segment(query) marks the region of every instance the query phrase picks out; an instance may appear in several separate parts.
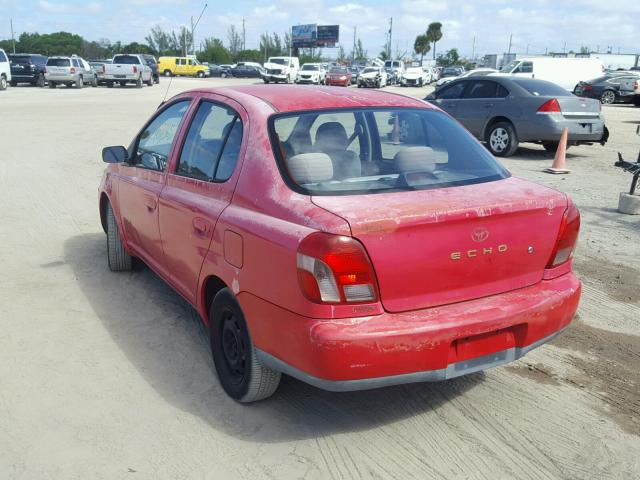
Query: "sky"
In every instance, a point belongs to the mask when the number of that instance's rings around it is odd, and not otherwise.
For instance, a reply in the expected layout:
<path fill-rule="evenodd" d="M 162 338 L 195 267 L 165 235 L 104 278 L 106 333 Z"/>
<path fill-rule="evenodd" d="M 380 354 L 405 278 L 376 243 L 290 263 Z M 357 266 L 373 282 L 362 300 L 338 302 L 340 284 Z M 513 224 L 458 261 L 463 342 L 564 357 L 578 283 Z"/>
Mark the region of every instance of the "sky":
<path fill-rule="evenodd" d="M 385 34 L 389 28 L 389 19 L 393 16 L 392 51 L 400 54 L 411 51 L 416 35 L 423 33 L 430 22 L 439 20 L 443 25 L 443 40 L 436 45 L 438 53 L 450 48 L 457 48 L 465 56 L 507 52 L 512 34 L 512 52 L 536 54 L 548 51 L 578 51 L 582 45 L 604 53 L 609 48 L 615 53 L 640 53 L 640 2 L 631 0 L 482 0 L 343 0 L 208 0 L 208 5 L 196 31 L 196 44 L 206 37 L 219 37 L 226 43 L 228 26 L 233 25 L 240 29 L 245 18 L 247 48 L 258 48 L 260 34 L 266 32 L 284 33 L 293 25 L 306 23 L 339 24 L 341 43 L 348 54 L 352 49 L 354 27 L 369 55 L 380 53 L 385 43 Z M 10 21 L 12 17 L 16 36 L 23 32 L 46 33 L 63 30 L 79 34 L 89 40 L 109 39 L 126 42 L 142 41 L 155 24 L 169 30 L 189 24 L 191 16 L 198 17 L 206 1 L 178 0 L 111 0 L 107 2 L 87 0 L 0 0 L 0 39 L 10 38 Z M 331 57 L 333 49 L 326 49 L 324 53 Z"/>

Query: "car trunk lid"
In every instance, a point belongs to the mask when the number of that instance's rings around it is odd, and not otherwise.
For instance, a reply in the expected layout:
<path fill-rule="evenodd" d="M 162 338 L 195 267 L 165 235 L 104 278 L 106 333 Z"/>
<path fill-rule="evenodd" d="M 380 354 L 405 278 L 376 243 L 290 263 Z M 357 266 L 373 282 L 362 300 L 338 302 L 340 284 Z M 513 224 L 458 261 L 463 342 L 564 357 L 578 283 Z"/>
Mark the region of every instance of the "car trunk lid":
<path fill-rule="evenodd" d="M 362 242 L 370 257 L 377 276 L 382 304 L 387 311 L 398 312 L 420 309 L 493 295 L 535 284 L 542 279 L 546 263 L 551 255 L 567 201 L 563 194 L 542 186 L 514 178 L 451 188 L 350 196 L 313 196 L 313 203 L 343 218 L 349 223 L 353 236 Z"/>
<path fill-rule="evenodd" d="M 595 120 L 600 118 L 601 112 L 600 102 L 598 100 L 573 96 L 567 96 L 565 97 L 558 97 L 557 100 L 559 104 L 562 116 L 567 119 L 576 120 Z"/>

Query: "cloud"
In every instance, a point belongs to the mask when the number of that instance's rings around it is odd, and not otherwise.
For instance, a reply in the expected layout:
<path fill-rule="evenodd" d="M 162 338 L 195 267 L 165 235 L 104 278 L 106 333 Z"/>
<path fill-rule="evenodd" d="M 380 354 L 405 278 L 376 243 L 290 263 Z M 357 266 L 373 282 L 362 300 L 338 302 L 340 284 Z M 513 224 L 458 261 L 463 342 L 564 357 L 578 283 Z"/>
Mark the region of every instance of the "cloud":
<path fill-rule="evenodd" d="M 94 14 L 102 12 L 102 5 L 95 2 L 89 2 L 91 3 L 77 5 L 73 4 L 58 2 L 51 2 L 47 0 L 40 0 L 39 5 L 40 9 L 48 13 L 60 14 L 65 13 L 70 14 L 74 14 L 90 13 Z"/>

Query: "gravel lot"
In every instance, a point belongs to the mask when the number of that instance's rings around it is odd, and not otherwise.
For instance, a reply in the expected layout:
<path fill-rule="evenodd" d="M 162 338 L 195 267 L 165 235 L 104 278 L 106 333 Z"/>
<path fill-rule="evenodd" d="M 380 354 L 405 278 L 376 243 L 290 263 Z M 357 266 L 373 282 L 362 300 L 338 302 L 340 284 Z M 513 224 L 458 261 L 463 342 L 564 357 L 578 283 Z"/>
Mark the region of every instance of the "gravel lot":
<path fill-rule="evenodd" d="M 627 189 L 632 177 L 613 167 L 617 151 L 634 160 L 640 147 L 635 131 L 640 119 L 640 109 L 622 105 L 604 107 L 611 138 L 607 146 L 570 147 L 568 161 L 572 174 L 558 177 L 540 173 L 553 159 L 540 146 L 526 145 L 504 163 L 513 173 L 570 193 L 582 212 L 583 225 L 575 266 L 585 284 L 578 318 L 566 333 L 514 364 L 443 383 L 411 385 L 347 394 L 326 393 L 286 377 L 272 399 L 244 407 L 227 398 L 217 382 L 205 334 L 190 307 L 145 266 L 125 275 L 111 273 L 106 266 L 106 241 L 98 220 L 97 189 L 103 167 L 99 153 L 104 145 L 127 144 L 164 97 L 169 81 L 163 78 L 160 86 L 136 88 L 40 89 L 20 86 L 0 93 L 0 204 L 2 208 L 0 228 L 0 312 L 0 477 L 13 479 L 160 478 L 402 478 L 545 478 L 590 479 L 637 478 L 640 464 L 640 218 L 616 213 L 618 193 Z M 195 87 L 248 82 L 230 79 L 173 79 L 169 95 Z M 388 88 L 392 91 L 423 97 L 430 89 Z"/>

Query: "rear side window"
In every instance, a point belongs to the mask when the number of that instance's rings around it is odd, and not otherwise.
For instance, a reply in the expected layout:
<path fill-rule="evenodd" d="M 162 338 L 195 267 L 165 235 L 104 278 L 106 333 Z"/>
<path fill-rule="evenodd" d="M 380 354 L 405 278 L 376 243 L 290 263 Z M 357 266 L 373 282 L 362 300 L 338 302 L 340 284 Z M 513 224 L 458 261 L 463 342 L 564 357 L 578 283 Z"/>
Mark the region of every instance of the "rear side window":
<path fill-rule="evenodd" d="M 479 80 L 477 81 L 470 82 L 464 94 L 464 98 L 477 99 L 494 98 L 496 95 L 497 85 L 494 81 Z"/>
<path fill-rule="evenodd" d="M 73 66 L 78 67 L 82 66 L 81 65 L 80 63 L 77 59 L 73 59 L 72 64 L 73 62 Z"/>
<path fill-rule="evenodd" d="M 517 84 L 526 90 L 531 94 L 535 96 L 574 96 L 560 86 L 553 83 L 541 80 L 529 79 L 511 79 Z"/>
<path fill-rule="evenodd" d="M 69 59 L 61 58 L 49 58 L 47 62 L 47 66 L 62 67 L 67 67 L 71 66 L 71 63 Z"/>
<path fill-rule="evenodd" d="M 231 177 L 238 158 L 242 139 L 242 122 L 234 110 L 211 102 L 203 102 L 198 109 L 189 128 L 181 153 L 179 162 L 176 170 L 177 174 L 206 181 L 224 181 Z"/>
<path fill-rule="evenodd" d="M 447 187 L 487 182 L 505 178 L 509 175 L 491 155 L 457 122 L 441 112 L 424 109 L 345 109 L 332 112 L 307 112 L 274 116 L 270 123 L 274 154 L 278 157 L 282 173 L 290 186 L 299 192 L 314 195 L 344 195 Z"/>
<path fill-rule="evenodd" d="M 6 56 L 5 56 L 4 52 L 0 51 L 0 62 L 4 62 L 3 63 L 8 61 Z"/>

